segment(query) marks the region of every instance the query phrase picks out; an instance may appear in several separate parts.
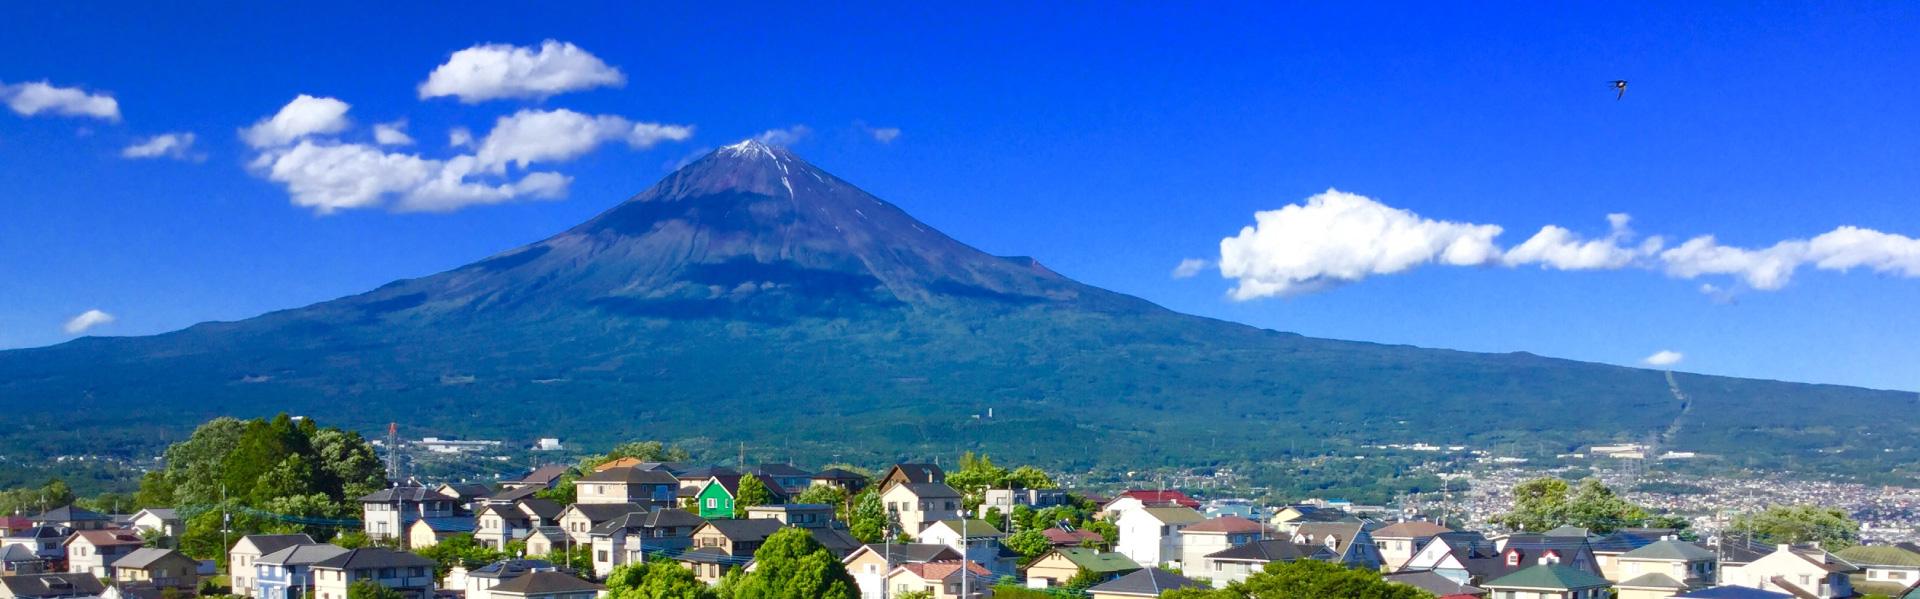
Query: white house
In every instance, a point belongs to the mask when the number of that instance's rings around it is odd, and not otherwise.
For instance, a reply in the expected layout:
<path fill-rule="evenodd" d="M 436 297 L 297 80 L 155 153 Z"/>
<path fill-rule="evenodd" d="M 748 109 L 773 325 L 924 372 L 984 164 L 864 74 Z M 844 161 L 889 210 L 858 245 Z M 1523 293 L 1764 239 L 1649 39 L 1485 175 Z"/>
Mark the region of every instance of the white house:
<path fill-rule="evenodd" d="M 1182 529 L 1182 554 L 1181 561 L 1185 570 L 1202 577 L 1214 570 L 1207 555 L 1262 539 L 1265 528 L 1261 523 L 1235 516 L 1225 516 L 1206 520 Z"/>
<path fill-rule="evenodd" d="M 982 520 L 974 519 L 963 520 L 956 519 L 938 521 L 928 525 L 917 538 L 920 542 L 947 546 L 962 552 L 966 559 L 986 567 L 997 576 L 1012 576 L 1017 568 L 1017 555 L 1005 549 L 1003 539 L 1007 536 L 991 524 Z"/>
<path fill-rule="evenodd" d="M 926 525 L 933 522 L 961 518 L 963 513 L 962 499 L 960 493 L 944 483 L 899 483 L 886 488 L 880 498 L 888 510 L 898 521 L 903 532 L 917 536 Z"/>
<path fill-rule="evenodd" d="M 1119 533 L 1115 550 L 1144 567 L 1172 565 L 1177 567 L 1184 556 L 1182 548 L 1182 531 L 1187 527 L 1205 521 L 1204 516 L 1194 509 L 1185 507 L 1143 507 L 1123 511 L 1116 523 Z"/>
<path fill-rule="evenodd" d="M 1722 567 L 1722 583 L 1823 599 L 1853 596 L 1853 591 L 1849 575 L 1864 570 L 1858 566 L 1816 547 L 1806 548 L 1780 544 L 1774 552 L 1745 565 Z"/>

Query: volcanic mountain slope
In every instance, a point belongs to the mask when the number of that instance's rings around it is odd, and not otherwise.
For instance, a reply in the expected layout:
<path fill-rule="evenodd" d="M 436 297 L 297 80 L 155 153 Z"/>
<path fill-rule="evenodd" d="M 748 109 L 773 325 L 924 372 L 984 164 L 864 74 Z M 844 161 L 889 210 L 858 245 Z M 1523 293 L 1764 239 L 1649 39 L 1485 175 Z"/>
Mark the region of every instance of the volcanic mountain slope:
<path fill-rule="evenodd" d="M 1659 372 L 1512 354 L 1492 355 L 1308 338 L 1171 312 L 1145 301 L 1078 283 L 1027 259 L 991 256 L 966 246 L 781 148 L 746 142 L 716 151 L 596 218 L 546 240 L 440 274 L 392 283 L 368 293 L 231 323 L 208 323 L 149 338 L 86 338 L 53 347 L 0 352 L 0 399 L 21 425 L 0 429 L 0 450 L 19 455 L 85 451 L 145 452 L 215 415 L 255 416 L 285 411 L 372 430 L 392 420 L 422 432 L 487 437 L 557 436 L 594 444 L 633 437 L 751 442 L 799 456 L 883 459 L 975 448 L 1056 465 L 1196 463 L 1312 452 L 1370 443 L 1446 442 L 1534 455 L 1670 429 L 1684 409 Z M 1667 444 L 1765 465 L 1784 462 L 1783 454 L 1875 464 L 1911 459 L 1920 434 L 1910 420 L 1873 417 L 1913 410 L 1915 394 L 1686 375 L 1679 378 L 1694 404 Z"/>

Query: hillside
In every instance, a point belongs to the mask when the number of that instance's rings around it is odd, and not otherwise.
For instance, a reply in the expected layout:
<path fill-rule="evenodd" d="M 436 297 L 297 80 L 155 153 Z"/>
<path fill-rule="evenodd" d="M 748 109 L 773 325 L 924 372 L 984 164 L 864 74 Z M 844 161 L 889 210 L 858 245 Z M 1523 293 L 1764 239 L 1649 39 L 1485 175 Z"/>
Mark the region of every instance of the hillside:
<path fill-rule="evenodd" d="M 1483 354 L 1310 338 L 1176 313 L 1145 301 L 1078 283 L 1028 258 L 993 257 L 965 245 L 780 148 L 748 142 L 718 150 L 587 222 L 545 240 L 436 275 L 395 282 L 367 293 L 236 322 L 208 323 L 149 338 L 85 338 L 52 347 L 0 352 L 0 401 L 20 425 L 0 431 L 0 452 L 25 457 L 92 451 L 147 455 L 212 416 L 293 412 L 372 431 L 397 420 L 415 432 L 515 439 L 554 435 L 590 445 L 629 438 L 746 440 L 802 458 L 891 459 L 978 448 L 1048 465 L 1211 463 L 1373 443 L 1454 443 L 1536 454 L 1667 430 L 1682 410 L 1661 372 L 1514 354 Z M 1916 394 L 1680 374 L 1695 404 L 1669 446 L 1724 455 L 1729 463 L 1883 471 L 1919 458 L 1920 434 L 1909 418 Z"/>

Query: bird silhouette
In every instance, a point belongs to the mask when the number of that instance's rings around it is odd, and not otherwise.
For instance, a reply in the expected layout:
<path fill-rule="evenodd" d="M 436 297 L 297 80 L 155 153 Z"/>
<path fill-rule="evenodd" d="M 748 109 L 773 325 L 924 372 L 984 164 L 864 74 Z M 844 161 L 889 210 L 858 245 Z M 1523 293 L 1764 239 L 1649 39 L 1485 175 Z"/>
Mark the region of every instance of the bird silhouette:
<path fill-rule="evenodd" d="M 1617 90 L 1616 100 L 1623 98 L 1626 87 L 1628 82 L 1625 80 L 1615 80 L 1610 83 L 1610 88 Z"/>

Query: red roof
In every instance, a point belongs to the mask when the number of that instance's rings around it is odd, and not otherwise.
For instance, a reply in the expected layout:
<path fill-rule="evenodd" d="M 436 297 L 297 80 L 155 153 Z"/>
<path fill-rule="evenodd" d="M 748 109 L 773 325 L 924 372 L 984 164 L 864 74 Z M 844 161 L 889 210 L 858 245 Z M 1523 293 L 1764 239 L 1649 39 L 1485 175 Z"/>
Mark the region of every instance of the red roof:
<path fill-rule="evenodd" d="M 1042 531 L 1053 545 L 1078 545 L 1084 540 L 1102 541 L 1103 537 L 1100 534 L 1085 530 L 1067 531 L 1056 527 L 1047 529 Z"/>
<path fill-rule="evenodd" d="M 961 562 L 950 560 L 933 562 L 902 564 L 899 568 L 903 568 L 926 580 L 944 580 L 958 572 Z M 981 577 L 992 577 L 992 572 L 976 562 L 967 561 L 966 564 L 970 572 Z"/>
<path fill-rule="evenodd" d="M 1175 490 L 1134 490 L 1125 492 L 1116 498 L 1133 498 L 1147 504 L 1160 503 L 1172 503 L 1183 507 L 1198 508 L 1200 503 L 1182 492 Z"/>
<path fill-rule="evenodd" d="M 25 516 L 13 515 L 15 516 L 8 516 L 0 517 L 0 528 L 4 528 L 10 530 L 18 530 L 32 527 L 32 523 L 30 519 Z"/>

